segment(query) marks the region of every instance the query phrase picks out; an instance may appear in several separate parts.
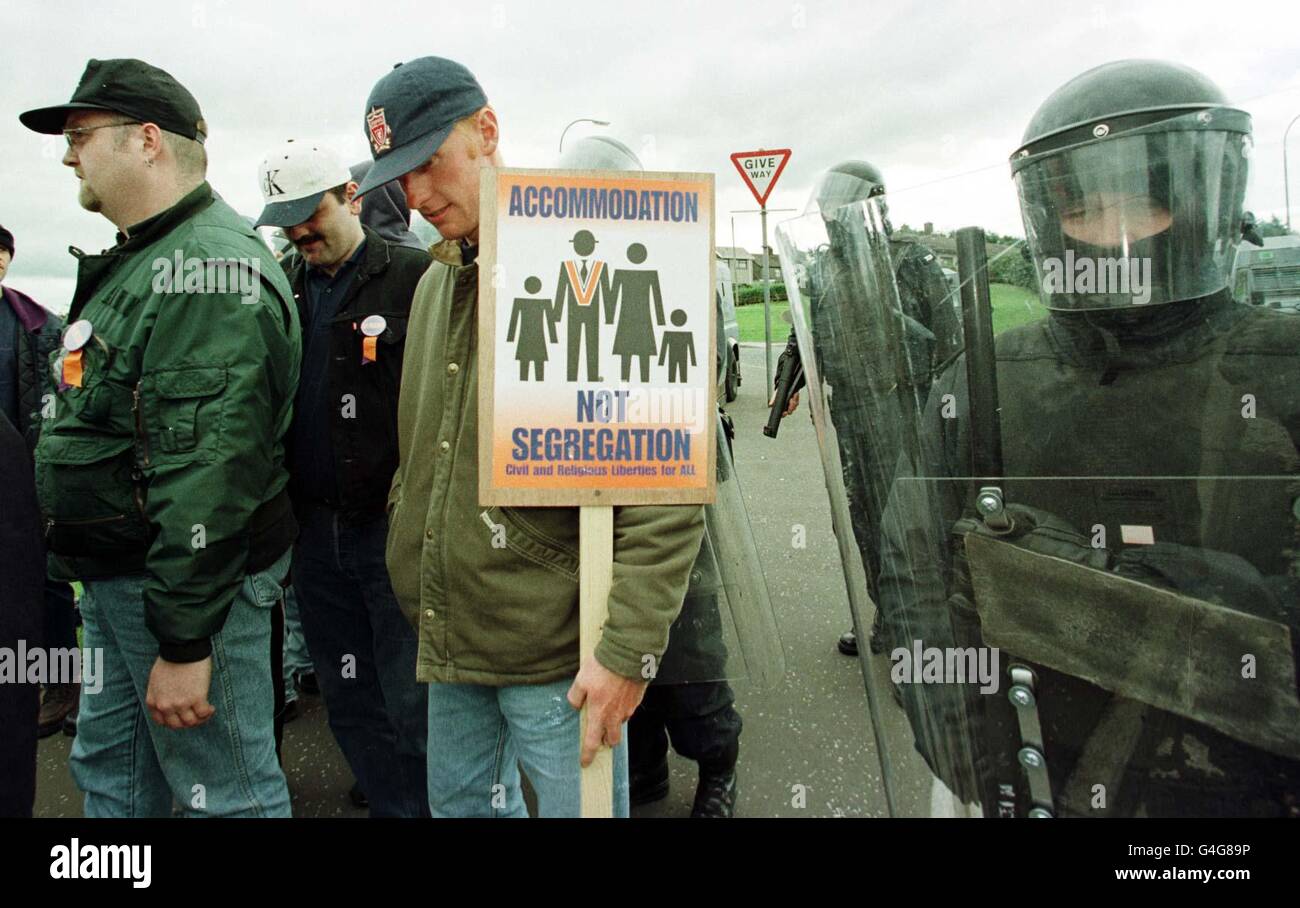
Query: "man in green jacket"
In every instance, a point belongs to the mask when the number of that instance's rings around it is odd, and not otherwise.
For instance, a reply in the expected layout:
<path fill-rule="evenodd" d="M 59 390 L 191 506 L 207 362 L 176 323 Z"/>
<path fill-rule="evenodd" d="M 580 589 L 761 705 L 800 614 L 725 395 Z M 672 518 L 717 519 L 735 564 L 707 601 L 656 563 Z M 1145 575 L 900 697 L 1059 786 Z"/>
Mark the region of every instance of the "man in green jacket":
<path fill-rule="evenodd" d="M 578 508 L 483 508 L 478 504 L 477 263 L 480 167 L 501 165 L 497 117 L 471 72 L 449 60 L 427 56 L 400 66 L 376 83 L 366 107 L 366 129 L 375 163 L 359 189 L 361 194 L 399 177 L 408 200 L 443 236 L 412 303 L 398 415 L 399 464 L 391 494 L 387 560 L 394 593 L 420 635 L 416 677 L 429 683 L 428 762 L 430 810 L 434 816 L 525 816 L 518 768 L 527 774 L 543 816 L 576 816 L 580 813 L 579 764 L 588 765 L 601 745 L 614 747 L 614 813 L 628 815 L 625 723 L 640 702 L 648 682 L 642 667 L 659 662 L 701 544 L 704 517 L 700 506 L 615 508 L 613 578 L 607 619 L 593 658 L 578 665 Z M 586 738 L 580 736 L 578 710 L 585 703 L 589 709 Z"/>
<path fill-rule="evenodd" d="M 36 132 L 66 136 L 65 164 L 80 178 L 79 203 L 118 226 L 118 244 L 98 256 L 78 251 L 78 282 L 60 349 L 50 358 L 60 391 L 36 450 L 37 479 L 52 578 L 83 581 L 84 646 L 104 652 L 102 678 L 83 683 L 79 726 L 70 761 L 89 816 L 168 816 L 174 800 L 187 815 L 289 816 L 288 792 L 274 748 L 271 614 L 281 603 L 296 528 L 284 488 L 283 439 L 289 425 L 301 351 L 297 318 L 285 277 L 262 242 L 205 181 L 207 126 L 193 96 L 166 72 L 137 60 L 90 60 L 70 103 L 26 112 L 19 119 Z"/>

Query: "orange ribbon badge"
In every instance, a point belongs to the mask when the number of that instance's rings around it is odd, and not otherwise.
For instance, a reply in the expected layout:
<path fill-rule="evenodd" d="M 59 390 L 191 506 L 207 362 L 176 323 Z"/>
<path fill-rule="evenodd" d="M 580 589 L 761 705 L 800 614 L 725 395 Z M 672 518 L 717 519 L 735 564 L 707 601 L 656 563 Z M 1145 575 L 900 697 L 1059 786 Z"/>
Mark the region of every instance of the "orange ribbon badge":
<path fill-rule="evenodd" d="M 83 386 L 83 377 L 82 354 L 81 349 L 67 352 L 63 362 L 62 373 L 62 382 L 66 385 L 79 388 Z"/>
<path fill-rule="evenodd" d="M 361 322 L 360 329 L 363 335 L 362 354 L 362 364 L 377 362 L 377 338 L 384 332 L 387 327 L 386 319 L 379 315 L 370 315 Z"/>

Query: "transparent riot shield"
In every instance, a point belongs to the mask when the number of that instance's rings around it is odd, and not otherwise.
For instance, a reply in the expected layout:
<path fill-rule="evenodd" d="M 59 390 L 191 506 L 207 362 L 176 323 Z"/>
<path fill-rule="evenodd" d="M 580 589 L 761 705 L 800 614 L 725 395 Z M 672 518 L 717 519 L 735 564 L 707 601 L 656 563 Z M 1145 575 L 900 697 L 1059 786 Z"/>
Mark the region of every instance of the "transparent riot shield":
<path fill-rule="evenodd" d="M 1019 196 L 1027 240 L 1007 242 L 1005 221 L 964 220 L 991 233 L 956 235 L 962 221 L 934 213 L 934 244 L 958 255 L 962 348 L 944 364 L 912 342 L 886 221 L 873 201 L 807 215 L 777 228 L 788 287 L 859 646 L 886 796 L 894 813 L 977 812 L 987 816 L 1287 816 L 1300 812 L 1300 698 L 1297 693 L 1300 606 L 1300 317 L 1248 291 L 1287 279 L 1261 265 L 1252 247 L 1240 235 L 1249 137 L 1217 113 L 1119 133 L 1019 163 L 1001 198 Z M 948 186 L 953 198 L 995 197 L 980 189 Z M 1283 207 L 1254 200 L 1256 213 Z"/>
<path fill-rule="evenodd" d="M 903 311 L 895 281 L 885 212 L 877 198 L 824 212 L 818 210 L 780 226 L 777 233 L 783 269 L 797 278 L 787 282 L 792 317 L 807 378 L 808 402 L 815 425 L 859 651 L 886 802 L 891 813 L 925 813 L 919 806 L 928 802 L 930 775 L 914 756 L 912 726 L 891 697 L 887 663 L 871 651 L 885 638 L 878 621 L 882 520 L 900 463 L 914 461 L 919 451 L 921 407 L 931 376 L 932 336 Z"/>
<path fill-rule="evenodd" d="M 742 492 L 741 480 L 733 462 L 724 421 L 720 417 L 718 427 L 716 503 L 704 506 L 705 535 L 692 571 L 682 611 L 670 629 L 669 644 L 656 670 L 653 683 L 663 685 L 746 679 L 761 687 L 778 682 L 785 673 L 784 652 Z"/>

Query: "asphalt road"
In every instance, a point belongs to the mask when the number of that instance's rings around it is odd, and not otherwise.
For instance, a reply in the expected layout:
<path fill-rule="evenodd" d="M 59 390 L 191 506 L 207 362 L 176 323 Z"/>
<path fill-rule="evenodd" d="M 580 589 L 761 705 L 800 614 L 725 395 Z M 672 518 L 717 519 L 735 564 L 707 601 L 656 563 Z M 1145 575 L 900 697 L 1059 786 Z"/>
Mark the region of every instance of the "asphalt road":
<path fill-rule="evenodd" d="M 733 683 L 744 722 L 739 769 L 738 816 L 885 816 L 887 810 L 859 660 L 839 655 L 834 643 L 851 622 L 814 431 L 805 404 L 783 424 L 778 440 L 765 438 L 766 400 L 761 345 L 743 348 L 741 396 L 727 408 L 736 423 L 735 460 L 785 653 L 786 671 L 782 680 L 761 689 L 741 678 Z M 285 728 L 284 762 L 296 816 L 365 816 L 347 801 L 352 777 L 328 730 L 324 708 L 318 698 L 301 698 L 301 716 Z M 66 763 L 72 739 L 59 735 L 41 741 L 36 813 L 40 816 L 79 816 L 82 800 L 71 780 Z M 887 700 L 882 715 L 896 768 L 896 793 L 901 812 L 914 815 L 929 810 L 929 776 L 912 753 L 901 712 Z M 694 763 L 671 755 L 671 790 L 666 800 L 634 810 L 634 816 L 688 816 L 697 779 Z M 877 666 L 876 677 L 887 686 L 885 671 Z"/>

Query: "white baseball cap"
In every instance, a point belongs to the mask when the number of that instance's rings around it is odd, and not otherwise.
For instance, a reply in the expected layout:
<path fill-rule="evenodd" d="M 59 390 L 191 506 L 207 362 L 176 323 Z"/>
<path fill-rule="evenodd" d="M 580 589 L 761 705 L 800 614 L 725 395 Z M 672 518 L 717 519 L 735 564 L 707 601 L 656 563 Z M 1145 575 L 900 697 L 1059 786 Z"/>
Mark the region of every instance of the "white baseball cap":
<path fill-rule="evenodd" d="M 258 174 L 265 206 L 255 226 L 292 227 L 307 221 L 313 214 L 325 192 L 351 181 L 350 171 L 333 152 L 315 143 L 290 141 L 268 153 L 259 167 Z"/>

